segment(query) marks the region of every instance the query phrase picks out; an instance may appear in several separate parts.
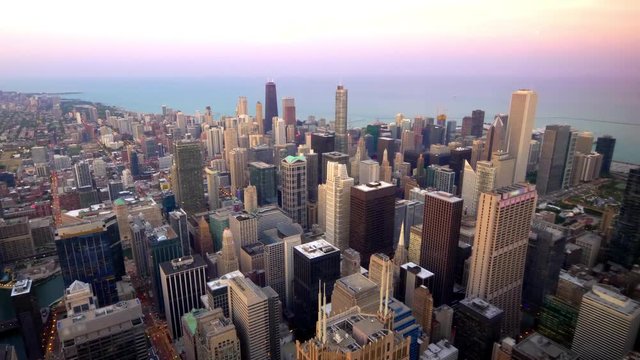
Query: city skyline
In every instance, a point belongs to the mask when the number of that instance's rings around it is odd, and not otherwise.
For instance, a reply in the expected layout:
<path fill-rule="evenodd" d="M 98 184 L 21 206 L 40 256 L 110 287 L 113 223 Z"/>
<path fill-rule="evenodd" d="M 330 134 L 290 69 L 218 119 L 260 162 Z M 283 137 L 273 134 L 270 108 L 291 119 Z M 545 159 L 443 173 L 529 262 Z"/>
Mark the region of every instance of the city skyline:
<path fill-rule="evenodd" d="M 6 51 L 0 62 L 0 76 L 122 76 L 213 75 L 217 74 L 250 75 L 272 74 L 271 76 L 316 74 L 340 76 L 359 74 L 500 74 L 511 75 L 525 72 L 536 75 L 640 75 L 638 42 L 640 35 L 636 19 L 640 11 L 640 3 L 630 0 L 607 3 L 586 0 L 509 2 L 500 0 L 485 1 L 460 0 L 453 2 L 429 2 L 371 3 L 364 9 L 360 4 L 331 1 L 311 9 L 290 0 L 273 3 L 253 2 L 248 4 L 251 11 L 242 12 L 243 27 L 235 26 L 238 17 L 236 3 L 203 4 L 192 1 L 182 2 L 179 7 L 167 7 L 143 2 L 115 4 L 101 9 L 97 15 L 77 11 L 73 1 L 40 4 L 34 11 L 24 3 L 6 4 L 8 16 L 0 27 L 0 41 Z M 159 20 L 169 18 L 185 22 L 184 26 L 167 27 Z M 128 26 L 100 25 L 99 19 L 117 19 Z M 276 21 L 285 14 L 296 14 L 285 21 Z M 261 53 L 259 63 L 248 55 Z M 263 26 L 264 20 L 273 22 L 270 26 Z M 205 20 L 194 18 L 204 13 Z M 67 16 L 71 21 L 56 21 Z M 199 52 L 198 57 L 184 55 Z"/>

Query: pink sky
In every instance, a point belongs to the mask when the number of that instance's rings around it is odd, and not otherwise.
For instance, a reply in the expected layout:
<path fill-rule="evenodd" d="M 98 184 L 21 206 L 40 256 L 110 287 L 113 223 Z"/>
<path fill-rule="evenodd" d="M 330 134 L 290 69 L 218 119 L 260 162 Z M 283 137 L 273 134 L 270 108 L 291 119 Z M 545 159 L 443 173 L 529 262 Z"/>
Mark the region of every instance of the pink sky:
<path fill-rule="evenodd" d="M 205 4 L 190 0 L 174 2 L 167 6 L 155 1 L 111 1 L 99 7 L 85 1 L 63 1 L 39 3 L 16 1 L 3 4 L 4 17 L 0 24 L 0 77 L 45 76 L 122 76 L 289 75 L 428 74 L 625 75 L 640 76 L 640 0 L 601 1 L 563 0 L 508 1 L 453 0 L 436 2 L 431 0 L 369 2 L 328 0 L 313 3 L 297 1 L 240 1 Z"/>

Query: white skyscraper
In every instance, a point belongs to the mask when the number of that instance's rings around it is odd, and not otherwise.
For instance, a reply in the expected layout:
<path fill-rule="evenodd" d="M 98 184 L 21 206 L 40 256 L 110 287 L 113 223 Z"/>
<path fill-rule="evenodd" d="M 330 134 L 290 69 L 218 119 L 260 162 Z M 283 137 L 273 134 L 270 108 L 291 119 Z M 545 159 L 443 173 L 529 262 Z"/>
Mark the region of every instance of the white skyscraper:
<path fill-rule="evenodd" d="M 620 294 L 615 288 L 605 285 L 594 285 L 591 291 L 583 295 L 572 345 L 572 350 L 578 353 L 582 360 L 620 359 L 633 349 L 635 340 L 640 326 L 640 303 Z"/>
<path fill-rule="evenodd" d="M 224 150 L 224 132 L 223 128 L 219 127 L 211 127 L 206 130 L 206 136 L 205 143 L 207 151 L 207 155 L 208 159 L 212 159 L 216 157 L 222 157 Z"/>
<path fill-rule="evenodd" d="M 275 121 L 274 135 L 275 141 L 275 145 L 285 145 L 286 143 L 286 124 L 283 118 L 277 118 L 277 121 Z"/>
<path fill-rule="evenodd" d="M 530 141 L 534 124 L 537 104 L 537 94 L 531 90 L 522 89 L 515 91 L 512 95 L 508 120 L 508 153 L 515 158 L 515 170 L 513 179 L 513 183 L 517 183 L 524 182 L 528 163 Z"/>
<path fill-rule="evenodd" d="M 365 184 L 373 182 L 376 182 L 380 180 L 380 166 L 378 162 L 374 160 L 361 160 L 359 166 L 359 180 L 360 184 Z"/>
<path fill-rule="evenodd" d="M 351 192 L 351 188 L 354 184 L 354 179 L 348 176 L 346 165 L 331 161 L 327 163 L 327 180 L 325 186 L 325 208 L 318 211 L 325 211 L 325 230 L 326 240 L 333 245 L 337 247 L 342 251 L 346 250 L 349 246 L 350 200 Z"/>

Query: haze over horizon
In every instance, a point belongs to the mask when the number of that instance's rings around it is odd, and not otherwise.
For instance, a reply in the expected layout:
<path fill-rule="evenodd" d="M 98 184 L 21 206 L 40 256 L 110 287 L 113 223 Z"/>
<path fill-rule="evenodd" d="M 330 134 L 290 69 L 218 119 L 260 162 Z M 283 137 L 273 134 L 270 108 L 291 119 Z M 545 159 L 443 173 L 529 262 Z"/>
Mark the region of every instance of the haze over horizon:
<path fill-rule="evenodd" d="M 85 2 L 67 0 L 59 2 L 45 2 L 35 5 L 29 2 L 12 2 L 4 5 L 7 15 L 0 24 L 0 77 L 181 76 L 278 76 L 437 75 L 610 76 L 640 77 L 640 2 L 629 0 L 606 2 L 585 0 L 512 2 L 499 0 L 484 1 L 458 0 L 435 4 L 424 1 L 372 2 L 365 4 L 330 0 L 315 5 L 293 1 L 202 3 L 190 0 L 167 6 L 148 1 L 127 2 L 116 0 L 103 7 L 87 7 Z"/>

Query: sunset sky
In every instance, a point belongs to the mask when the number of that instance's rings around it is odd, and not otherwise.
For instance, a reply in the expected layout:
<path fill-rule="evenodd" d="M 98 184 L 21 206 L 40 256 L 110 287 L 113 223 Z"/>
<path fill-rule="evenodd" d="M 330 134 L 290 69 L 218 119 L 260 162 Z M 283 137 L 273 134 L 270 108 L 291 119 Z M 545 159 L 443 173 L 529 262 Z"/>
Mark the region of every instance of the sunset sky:
<path fill-rule="evenodd" d="M 351 1 L 346 0 L 302 1 L 174 1 L 164 4 L 158 1 L 118 0 L 99 2 L 61 0 L 57 1 L 12 1 L 3 3 L 3 15 L 0 24 L 0 77 L 65 76 L 109 76 L 302 75 L 355 75 L 460 74 L 533 75 L 548 76 L 567 75 L 640 76 L 640 0 L 545 0 L 523 1 L 481 0 Z"/>

